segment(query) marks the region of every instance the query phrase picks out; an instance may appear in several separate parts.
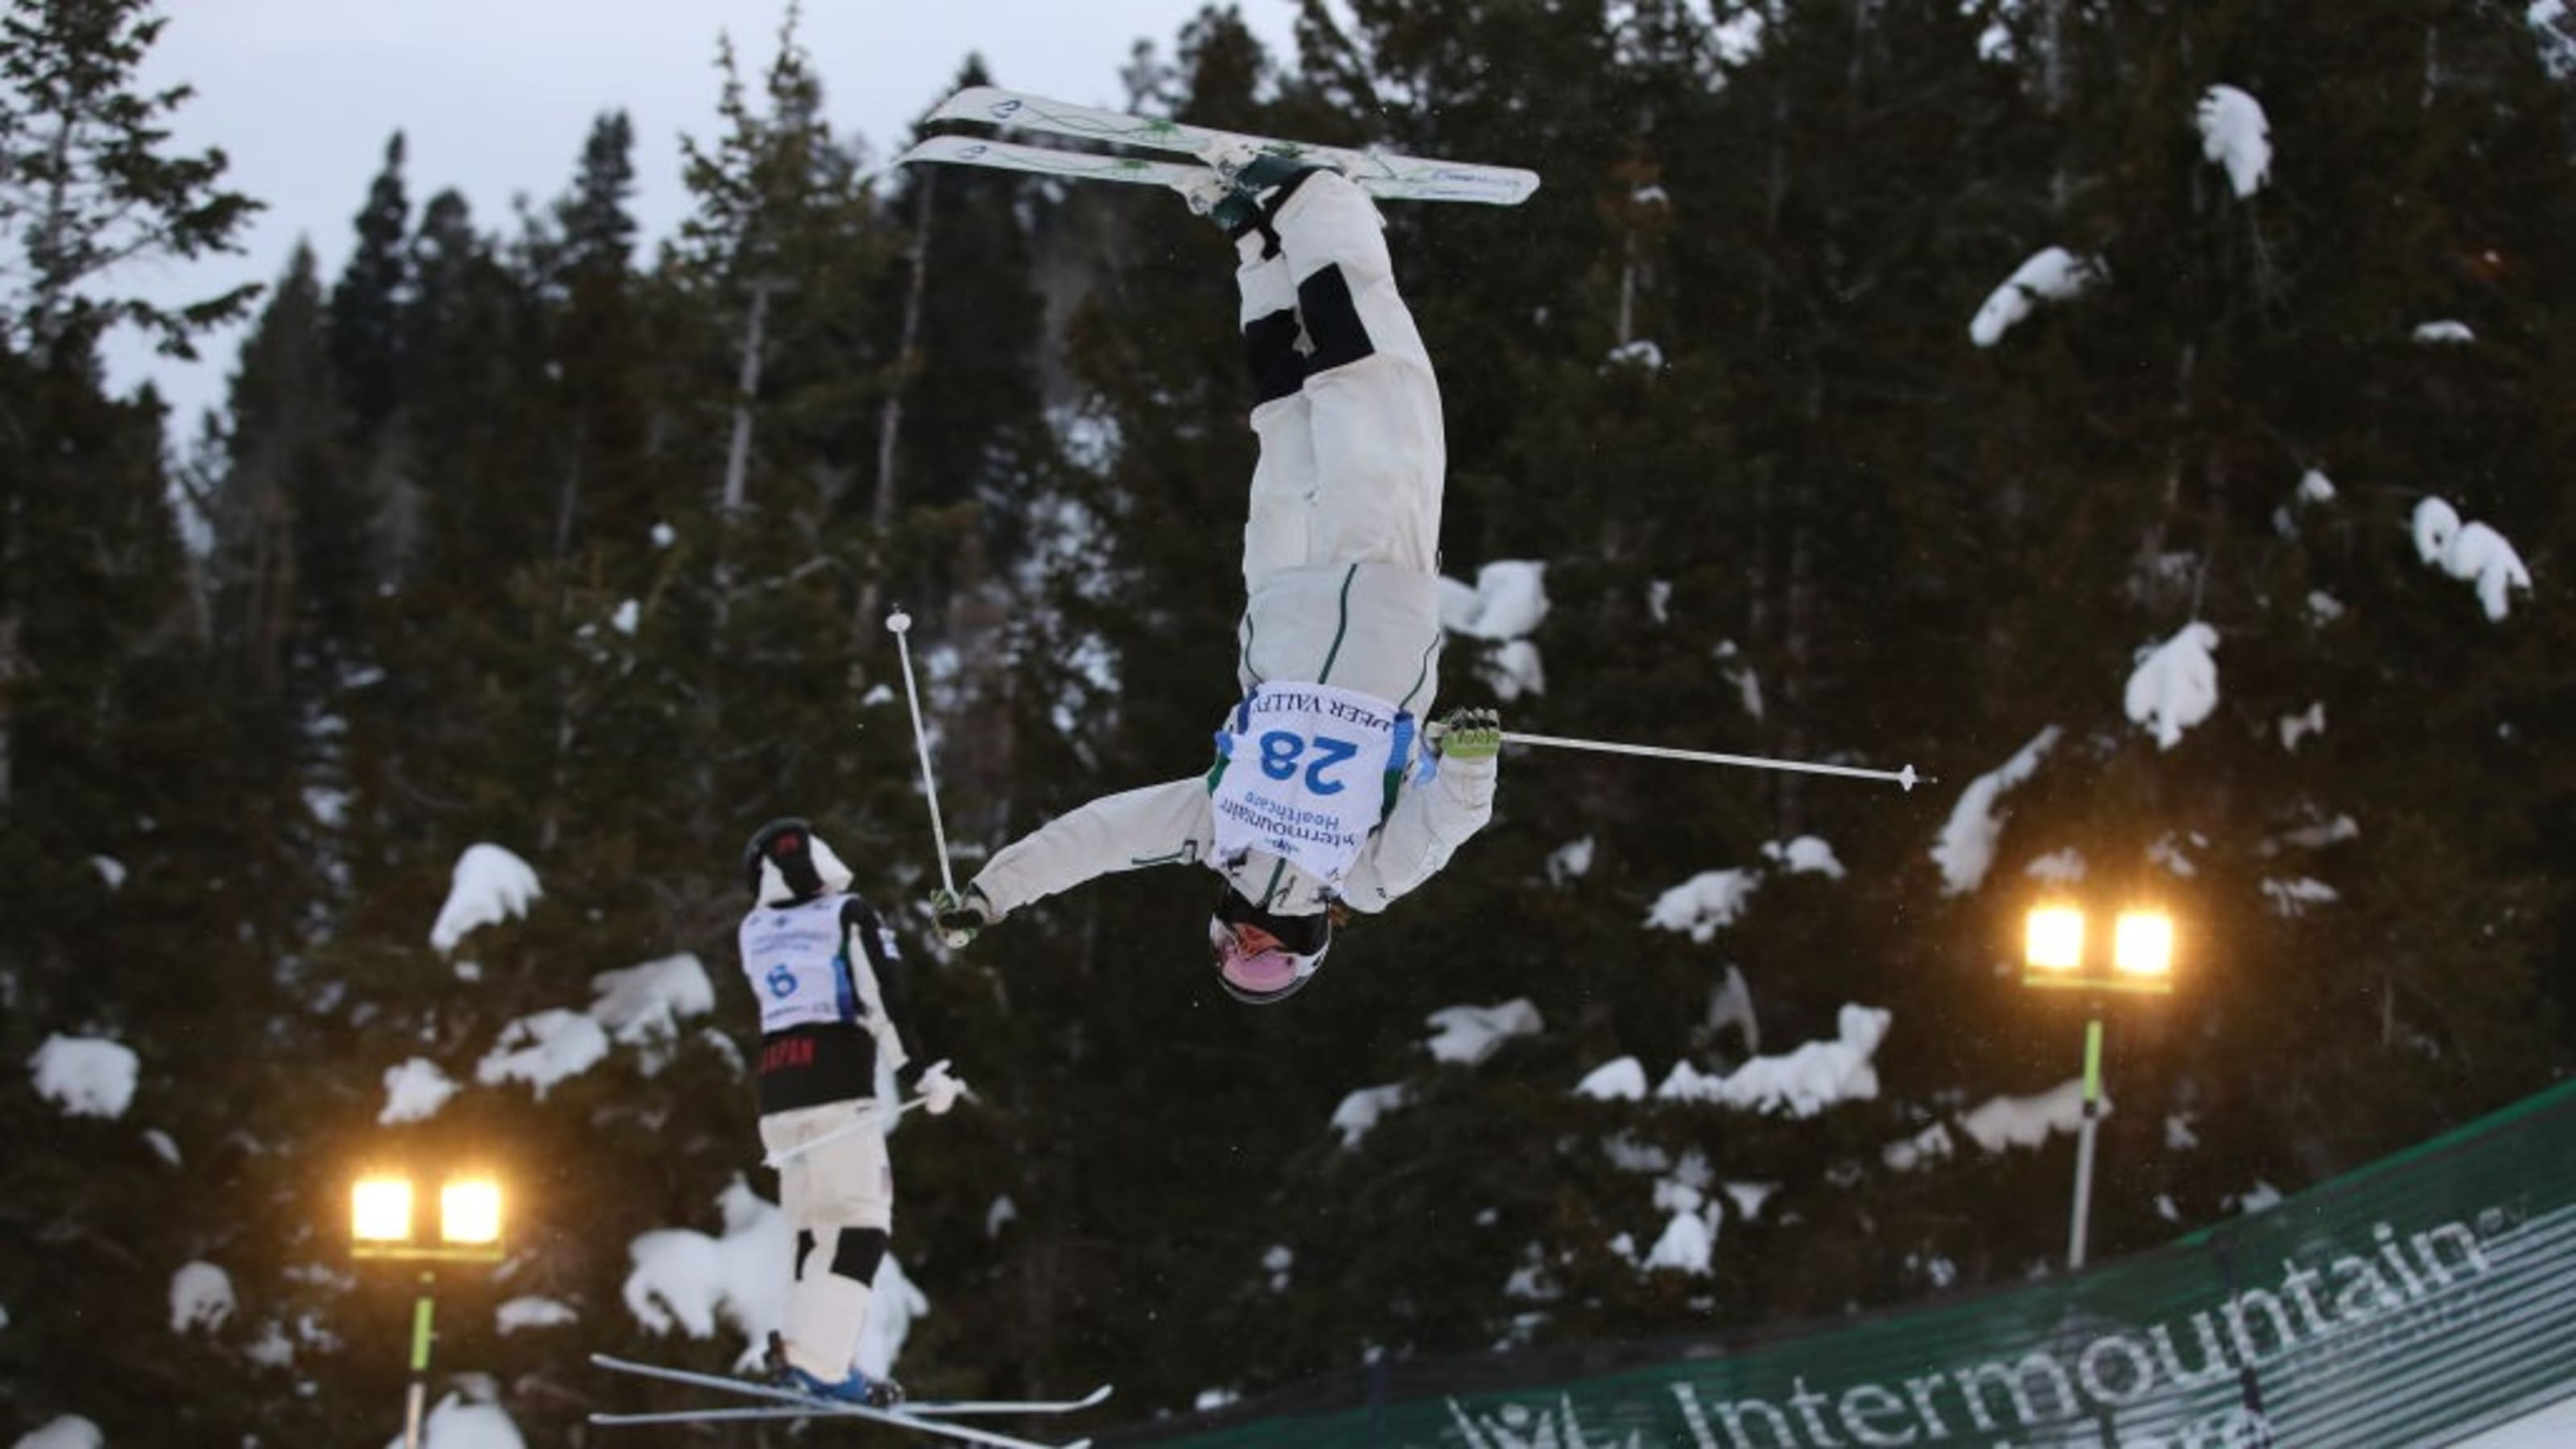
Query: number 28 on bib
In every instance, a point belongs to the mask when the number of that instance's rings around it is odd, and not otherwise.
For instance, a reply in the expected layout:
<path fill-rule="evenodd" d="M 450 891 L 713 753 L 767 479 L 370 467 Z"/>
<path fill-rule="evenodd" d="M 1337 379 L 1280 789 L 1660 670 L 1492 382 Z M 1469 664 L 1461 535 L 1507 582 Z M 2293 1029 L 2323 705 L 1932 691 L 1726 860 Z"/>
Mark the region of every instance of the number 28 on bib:
<path fill-rule="evenodd" d="M 1279 856 L 1329 885 L 1339 886 L 1380 819 L 1385 802 L 1385 772 L 1403 767 L 1401 752 L 1410 747 L 1411 721 L 1387 701 L 1359 692 L 1322 685 L 1286 683 L 1262 685 L 1230 712 L 1216 740 L 1224 760 L 1210 794 L 1218 859 L 1231 859 L 1255 848 Z"/>

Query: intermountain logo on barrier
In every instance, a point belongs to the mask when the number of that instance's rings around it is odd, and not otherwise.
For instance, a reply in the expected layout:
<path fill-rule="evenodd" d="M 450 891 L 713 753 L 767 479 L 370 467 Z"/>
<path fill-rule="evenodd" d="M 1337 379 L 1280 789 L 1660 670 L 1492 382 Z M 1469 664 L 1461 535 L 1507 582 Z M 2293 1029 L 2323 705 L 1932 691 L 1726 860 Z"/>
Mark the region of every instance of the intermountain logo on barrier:
<path fill-rule="evenodd" d="M 2374 1225 L 2376 1251 L 2340 1252 L 2319 1268 L 2285 1259 L 2278 1289 L 2249 1288 L 2187 1318 L 2194 1347 L 2182 1347 L 2171 1322 L 2093 1334 L 2071 1353 L 2052 1347 L 2033 1349 L 2012 1360 L 1850 1384 L 1833 1395 L 1813 1392 L 1802 1374 L 1778 1403 L 1760 1397 L 1720 1398 L 1706 1404 L 1688 1381 L 1670 1385 L 1697 1449 L 1839 1449 L 1846 1441 L 1875 1447 L 1979 1441 L 2119 1418 L 2119 1412 L 2241 1381 L 2246 1371 L 2324 1348 L 2336 1359 L 2356 1348 L 2374 1357 L 2441 1330 L 2451 1316 L 2435 1301 L 2495 1270 L 2476 1232 L 2466 1223 L 2446 1222 L 2402 1240 L 2386 1223 Z M 2123 1446 L 2267 1444 L 2273 1431 L 2258 1402 L 2228 1404 L 2184 1421 L 2169 1439 L 2150 1433 L 2118 1439 Z M 2345 1337 L 2401 1315 L 2400 1332 L 2365 1346 Z M 2463 1291 L 2449 1306 L 2474 1316 L 2476 1297 Z"/>
<path fill-rule="evenodd" d="M 1543 1350 L 1528 1359 L 1516 1389 L 1461 1390 L 1458 1364 L 1393 1368 L 1336 1408 L 1262 1416 L 1160 1444 L 1166 1449 L 2303 1449 L 2401 1449 L 2451 1442 L 2568 1397 L 2576 1377 L 2576 1121 L 2576 1083 L 2568 1083 L 2395 1158 L 2146 1254 L 2001 1292 L 1853 1319 L 1801 1337 L 1640 1346 L 1618 1370 L 1556 1377 Z M 1510 1359 L 1479 1361 L 1476 1379 L 1513 1374 Z M 1443 1381 L 1405 1392 L 1413 1375 Z"/>
<path fill-rule="evenodd" d="M 1583 1431 L 1570 1397 L 1560 1395 L 1560 1409 L 1554 1417 L 1543 1411 L 1534 1414 L 1521 1405 L 1506 1405 L 1482 1423 L 1471 1417 L 1454 1398 L 1446 1402 L 1469 1449 L 1649 1449 L 1633 1429 L 1624 1441 L 1606 1438 L 1594 1442 Z"/>

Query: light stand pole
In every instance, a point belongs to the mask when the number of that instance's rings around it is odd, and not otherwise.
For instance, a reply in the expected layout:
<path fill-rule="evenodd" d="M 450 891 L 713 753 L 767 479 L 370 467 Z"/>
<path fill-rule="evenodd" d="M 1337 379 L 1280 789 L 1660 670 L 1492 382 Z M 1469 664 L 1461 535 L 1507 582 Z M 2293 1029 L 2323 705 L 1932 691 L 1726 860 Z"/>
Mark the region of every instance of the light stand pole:
<path fill-rule="evenodd" d="M 434 1244 L 415 1239 L 411 1182 L 403 1176 L 372 1176 L 359 1181 L 352 1191 L 352 1256 L 357 1259 L 418 1262 L 426 1265 L 444 1262 L 497 1263 L 505 1256 L 501 1241 L 501 1194 L 497 1184 L 485 1179 L 464 1179 L 447 1182 L 440 1194 L 440 1241 Z M 422 1449 L 428 1373 L 435 1333 L 435 1267 L 422 1266 L 414 1305 L 402 1443 L 405 1449 Z"/>
<path fill-rule="evenodd" d="M 2078 1136 L 2076 1180 L 2068 1250 L 2069 1270 L 2082 1269 L 2086 1259 L 2086 1244 L 2098 1121 L 2100 1116 L 2103 1026 L 2099 997 L 2090 1004 L 2086 1031 L 2082 1113 Z"/>
<path fill-rule="evenodd" d="M 2104 973 L 2086 954 L 2084 911 L 2068 903 L 2033 907 L 2026 920 L 2024 986 L 2046 989 L 2082 989 L 2088 994 L 2077 1161 L 2067 1258 L 2070 1272 L 2085 1265 L 2098 1123 L 2103 1113 L 2102 1072 L 2105 992 L 2164 995 L 2172 991 L 2173 920 L 2159 909 L 2128 909 L 2116 918 L 2111 969 Z"/>

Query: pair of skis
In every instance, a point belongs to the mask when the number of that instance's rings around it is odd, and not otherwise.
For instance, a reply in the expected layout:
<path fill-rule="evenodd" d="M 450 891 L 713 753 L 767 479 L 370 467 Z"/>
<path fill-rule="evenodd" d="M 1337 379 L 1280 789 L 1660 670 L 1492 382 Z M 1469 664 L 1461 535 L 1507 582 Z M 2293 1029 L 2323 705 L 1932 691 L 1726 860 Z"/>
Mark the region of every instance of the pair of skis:
<path fill-rule="evenodd" d="M 1193 158 L 1187 161 L 1151 159 L 950 134 L 932 136 L 907 150 L 893 163 L 938 162 L 981 166 L 1075 179 L 1157 185 L 1180 191 L 1212 171 L 1201 159 L 1220 144 L 1248 144 L 1268 153 L 1328 163 L 1378 198 L 1517 205 L 1537 190 L 1539 176 L 1528 170 L 1311 144 L 1209 129 L 1167 119 L 1145 117 L 991 87 L 969 87 L 947 98 L 924 122 L 980 122 L 1013 131 L 1121 146 Z"/>
<path fill-rule="evenodd" d="M 1106 1384 L 1079 1398 L 1056 1400 L 932 1400 L 881 1408 L 813 1397 L 765 1383 L 638 1362 L 596 1353 L 591 1363 L 617 1372 L 722 1392 L 764 1402 L 737 1406 L 662 1412 L 591 1414 L 589 1423 L 606 1426 L 707 1423 L 837 1417 L 876 1423 L 988 1449 L 1085 1449 L 1090 1440 L 1055 1443 L 1000 1433 L 968 1421 L 987 1416 L 1040 1416 L 1064 1414 L 1099 1405 L 1113 1390 Z"/>

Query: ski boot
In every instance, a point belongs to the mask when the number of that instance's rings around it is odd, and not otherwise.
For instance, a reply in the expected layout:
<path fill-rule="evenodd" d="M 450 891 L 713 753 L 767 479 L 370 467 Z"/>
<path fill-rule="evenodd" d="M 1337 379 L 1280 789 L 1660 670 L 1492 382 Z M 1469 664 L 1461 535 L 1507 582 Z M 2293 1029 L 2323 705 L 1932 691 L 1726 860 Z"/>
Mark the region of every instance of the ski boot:
<path fill-rule="evenodd" d="M 764 1359 L 771 1384 L 809 1397 L 881 1410 L 897 1408 L 904 1400 L 904 1393 L 898 1382 L 882 1377 L 871 1379 L 853 1365 L 845 1378 L 828 1381 L 793 1364 L 787 1357 L 782 1336 L 774 1332 L 770 1335 Z"/>

